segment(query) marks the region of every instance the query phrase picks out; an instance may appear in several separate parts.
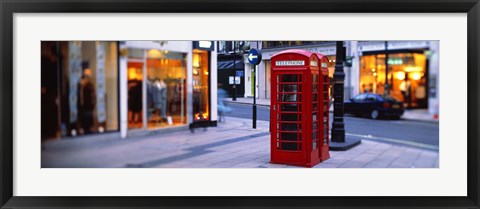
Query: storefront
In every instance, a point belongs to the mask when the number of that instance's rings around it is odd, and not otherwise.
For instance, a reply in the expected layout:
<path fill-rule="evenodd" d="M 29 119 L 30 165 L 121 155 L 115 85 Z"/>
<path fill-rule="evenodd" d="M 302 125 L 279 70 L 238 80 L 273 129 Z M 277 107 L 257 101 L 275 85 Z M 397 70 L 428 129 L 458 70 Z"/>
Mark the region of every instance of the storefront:
<path fill-rule="evenodd" d="M 48 139 L 55 139 L 119 132 L 119 102 L 118 79 L 118 52 L 117 42 L 91 41 L 41 41 L 42 52 L 41 67 L 41 141 Z"/>
<path fill-rule="evenodd" d="M 216 126 L 216 122 L 212 122 L 211 117 L 212 107 L 211 103 L 212 97 L 216 98 L 216 94 L 211 94 L 211 69 L 212 51 L 214 51 L 214 46 L 215 46 L 213 41 L 193 41 L 193 60 L 192 64 L 193 70 L 192 76 L 193 82 L 193 122 L 191 128 L 198 126 Z M 216 55 L 212 58 L 216 59 Z M 217 72 L 215 69 L 215 74 Z"/>
<path fill-rule="evenodd" d="M 420 108 L 426 110 L 435 117 L 439 115 L 439 91 L 438 87 L 439 81 L 439 41 L 346 41 L 347 51 L 347 57 L 351 57 L 351 67 L 345 67 L 345 94 L 346 98 L 352 98 L 360 93 L 369 92 L 375 93 L 383 95 L 386 88 L 388 91 L 388 95 L 404 103 L 405 108 Z M 386 48 L 388 52 L 388 59 L 386 63 Z M 347 90 L 348 85 L 353 88 Z M 388 64 L 388 70 L 385 69 Z"/>
<path fill-rule="evenodd" d="M 406 108 L 428 108 L 428 100 L 429 64 L 427 56 L 429 50 L 420 48 L 421 49 L 409 49 L 393 50 L 389 51 L 387 63 L 385 62 L 386 56 L 385 51 L 374 51 L 364 52 L 360 59 L 360 79 L 359 92 L 370 92 L 384 95 L 385 93 L 399 101 L 403 102 Z M 388 70 L 385 69 L 388 64 Z M 388 92 L 385 92 L 386 87 Z"/>
<path fill-rule="evenodd" d="M 219 58 L 217 67 L 218 71 L 218 84 L 221 85 L 221 88 L 226 91 L 229 97 L 233 97 L 234 93 L 238 97 L 244 97 L 245 91 L 245 80 L 246 74 L 245 76 L 246 71 L 244 71 L 245 65 L 242 61 L 241 56 L 232 55 L 226 59 L 225 57 Z"/>
<path fill-rule="evenodd" d="M 389 69 L 387 76 L 385 69 L 385 41 L 345 41 L 346 55 L 349 60 L 349 66 L 344 65 L 345 79 L 345 98 L 351 98 L 359 94 L 367 91 L 380 94 L 384 94 L 385 84 L 388 84 L 389 95 L 405 103 L 405 106 L 409 108 L 428 108 L 429 113 L 438 115 L 439 107 L 439 91 L 438 87 L 439 77 L 439 41 L 388 41 L 388 48 L 389 55 L 388 62 Z M 285 46 L 285 44 L 280 46 L 270 47 L 269 43 L 263 43 L 251 42 L 251 48 L 260 48 L 262 51 L 262 62 L 258 65 L 257 72 L 257 92 L 258 98 L 270 98 L 271 69 L 270 58 L 272 55 L 286 49 L 301 49 L 326 55 L 330 61 L 328 65 L 329 71 L 329 76 L 332 77 L 335 70 L 336 56 L 336 48 L 334 40 L 329 42 L 316 43 L 313 45 L 304 45 L 300 42 L 293 46 Z M 253 72 L 251 65 L 245 63 L 245 97 L 253 96 L 253 92 L 254 86 L 251 81 L 253 76 L 249 72 Z"/>
<path fill-rule="evenodd" d="M 216 87 L 212 86 L 211 81 L 216 79 L 216 69 L 212 70 L 213 58 L 214 42 L 190 41 L 127 41 L 121 43 L 120 70 L 124 76 L 122 81 L 126 97 L 123 107 L 128 107 L 122 112 L 124 115 L 122 136 L 172 128 L 184 128 L 198 125 L 205 126 L 216 126 L 216 100 L 210 95 L 216 95 Z"/>

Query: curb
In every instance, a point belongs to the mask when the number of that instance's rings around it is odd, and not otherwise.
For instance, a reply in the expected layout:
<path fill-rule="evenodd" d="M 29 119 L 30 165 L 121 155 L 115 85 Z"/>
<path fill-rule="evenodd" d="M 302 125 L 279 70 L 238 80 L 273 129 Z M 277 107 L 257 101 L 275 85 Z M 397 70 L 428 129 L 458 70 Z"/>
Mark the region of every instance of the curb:
<path fill-rule="evenodd" d="M 415 119 L 401 118 L 401 120 L 410 121 L 422 122 L 427 123 L 438 124 L 439 122 L 439 120 L 427 120 L 419 119 Z"/>
<path fill-rule="evenodd" d="M 427 123 L 438 124 L 439 122 L 439 120 L 434 120 L 422 119 L 404 118 L 402 116 L 401 120 L 410 121 L 424 122 Z M 253 104 L 249 102 L 233 101 L 229 100 L 225 100 L 223 101 L 227 103 L 238 104 L 244 104 L 251 105 Z M 255 105 L 260 106 L 268 107 L 271 105 L 267 104 L 258 104 L 258 103 Z M 330 113 L 333 113 L 333 110 L 329 110 Z"/>
<path fill-rule="evenodd" d="M 228 101 L 230 100 L 224 100 L 224 102 L 228 103 L 243 104 L 253 105 L 253 103 L 247 102 L 231 101 L 232 100 Z M 261 104 L 257 103 L 256 105 L 259 106 L 263 106 L 268 107 L 271 105 L 267 104 Z"/>

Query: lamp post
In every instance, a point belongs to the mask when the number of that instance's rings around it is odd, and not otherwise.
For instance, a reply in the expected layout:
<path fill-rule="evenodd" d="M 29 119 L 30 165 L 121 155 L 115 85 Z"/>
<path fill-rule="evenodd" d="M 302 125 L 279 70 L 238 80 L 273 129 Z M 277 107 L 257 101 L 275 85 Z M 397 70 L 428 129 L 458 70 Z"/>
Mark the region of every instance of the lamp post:
<path fill-rule="evenodd" d="M 345 142 L 345 134 L 344 117 L 343 119 L 344 113 L 344 85 L 345 75 L 343 67 L 344 56 L 345 54 L 344 52 L 343 41 L 336 41 L 336 61 L 333 81 L 334 83 L 334 89 L 333 93 L 334 101 L 334 108 L 332 128 L 331 135 L 331 142 Z"/>
<path fill-rule="evenodd" d="M 388 63 L 388 41 L 385 41 L 385 67 L 386 65 L 385 70 L 385 79 L 384 92 L 384 96 L 385 96 L 389 95 L 389 91 L 388 78 L 388 72 L 389 68 Z"/>
<path fill-rule="evenodd" d="M 234 91 L 233 94 L 232 101 L 236 101 L 236 92 L 237 94 L 236 85 L 236 52 L 235 41 L 233 41 L 233 68 L 234 72 L 233 87 Z"/>

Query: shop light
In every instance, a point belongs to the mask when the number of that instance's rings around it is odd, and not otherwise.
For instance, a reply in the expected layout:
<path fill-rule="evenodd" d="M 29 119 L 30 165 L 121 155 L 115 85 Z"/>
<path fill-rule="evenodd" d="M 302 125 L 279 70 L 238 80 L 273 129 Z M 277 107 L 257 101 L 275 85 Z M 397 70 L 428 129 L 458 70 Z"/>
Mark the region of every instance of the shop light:
<path fill-rule="evenodd" d="M 377 70 L 373 68 L 372 67 L 371 71 L 374 72 Z"/>
<path fill-rule="evenodd" d="M 411 73 L 410 76 L 413 80 L 419 80 L 422 76 L 422 74 L 418 72 L 413 72 L 415 73 Z"/>
<path fill-rule="evenodd" d="M 394 58 L 395 59 L 390 59 L 388 60 L 388 64 L 393 65 L 401 65 L 403 64 L 403 60 L 402 59 Z"/>
<path fill-rule="evenodd" d="M 128 69 L 128 79 L 131 80 L 136 79 L 137 77 L 137 72 L 136 74 L 137 69 L 132 67 Z"/>
<path fill-rule="evenodd" d="M 148 50 L 147 53 L 147 58 L 163 58 L 162 52 L 156 49 L 150 49 L 152 50 Z"/>
<path fill-rule="evenodd" d="M 203 73 L 206 75 L 209 75 L 209 72 L 207 71 Z"/>
<path fill-rule="evenodd" d="M 373 76 L 377 76 L 377 73 L 375 72 L 374 71 Z"/>
<path fill-rule="evenodd" d="M 200 54 L 196 53 L 194 53 L 193 56 L 193 67 L 200 67 Z"/>
<path fill-rule="evenodd" d="M 422 68 L 420 67 L 415 67 L 411 66 L 413 67 L 405 67 L 405 71 L 408 72 L 421 72 L 422 70 Z"/>
<path fill-rule="evenodd" d="M 399 80 L 404 80 L 405 78 L 405 72 L 396 72 L 395 74 L 395 78 Z"/>

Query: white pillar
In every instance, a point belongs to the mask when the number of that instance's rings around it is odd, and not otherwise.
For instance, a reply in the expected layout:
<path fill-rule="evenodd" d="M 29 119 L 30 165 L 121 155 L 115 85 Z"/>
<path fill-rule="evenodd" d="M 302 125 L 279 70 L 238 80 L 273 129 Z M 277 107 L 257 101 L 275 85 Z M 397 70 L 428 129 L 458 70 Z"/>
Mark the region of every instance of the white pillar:
<path fill-rule="evenodd" d="M 245 63 L 245 93 L 245 97 L 252 97 L 251 91 L 252 93 L 251 84 L 253 77 L 252 79 L 251 73 L 253 70 L 252 65 L 248 64 L 250 63 Z"/>
<path fill-rule="evenodd" d="M 119 61 L 119 70 L 120 70 L 118 82 L 119 82 L 119 87 L 120 95 L 119 99 L 120 113 L 120 131 L 122 139 L 127 137 L 128 129 L 128 85 L 127 87 L 128 82 L 127 78 L 128 68 L 128 59 L 127 55 L 122 55 L 122 53 L 121 53 Z M 121 52 L 128 49 L 125 46 L 121 44 L 119 47 Z"/>
<path fill-rule="evenodd" d="M 216 121 L 218 120 L 217 101 L 217 88 L 218 84 L 217 75 L 218 70 L 217 69 L 217 41 L 214 41 L 214 49 L 211 53 L 210 60 L 210 65 L 211 67 L 209 72 L 210 78 L 210 98 L 211 105 L 210 103 L 211 114 L 210 112 L 211 117 L 211 121 Z"/>
<path fill-rule="evenodd" d="M 349 80 L 351 88 L 350 89 L 350 98 L 360 93 L 360 54 L 358 48 L 358 41 L 350 41 L 350 55 L 347 55 L 353 57 L 352 63 L 352 67 L 350 69 L 350 80 Z"/>
<path fill-rule="evenodd" d="M 193 44 L 190 44 L 190 49 L 188 50 L 186 63 L 187 70 L 186 79 L 187 99 L 186 97 L 187 111 L 187 115 L 186 113 L 187 120 L 187 124 L 191 124 L 193 121 L 193 63 L 192 65 L 193 61 L 192 62 L 193 56 Z"/>
<path fill-rule="evenodd" d="M 267 98 L 265 97 L 267 89 L 267 84 L 266 80 L 267 74 L 265 67 L 265 61 L 263 61 L 257 65 L 257 70 L 256 83 L 258 86 L 256 94 L 257 98 Z M 259 84 L 261 85 L 258 85 Z"/>

